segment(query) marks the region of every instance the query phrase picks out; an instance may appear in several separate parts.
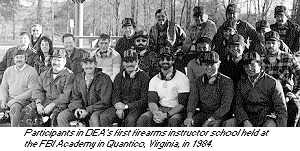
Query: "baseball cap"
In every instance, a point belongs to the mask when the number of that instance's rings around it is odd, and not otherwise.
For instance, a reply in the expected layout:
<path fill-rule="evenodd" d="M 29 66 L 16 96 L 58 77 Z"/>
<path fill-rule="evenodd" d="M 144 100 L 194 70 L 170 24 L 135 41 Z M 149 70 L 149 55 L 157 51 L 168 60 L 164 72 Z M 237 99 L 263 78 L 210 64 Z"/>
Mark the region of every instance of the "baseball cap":
<path fill-rule="evenodd" d="M 224 30 L 235 29 L 236 29 L 236 21 L 230 20 L 226 20 L 224 23 Z"/>
<path fill-rule="evenodd" d="M 226 9 L 226 14 L 231 13 L 237 12 L 238 11 L 237 6 L 236 4 L 229 4 Z"/>
<path fill-rule="evenodd" d="M 89 53 L 84 53 L 82 58 L 81 62 L 96 62 L 96 60 L 95 56 L 93 56 Z"/>
<path fill-rule="evenodd" d="M 124 18 L 122 21 L 122 28 L 125 27 L 129 26 L 133 26 L 135 29 L 136 26 L 134 20 L 135 19 L 129 18 Z"/>
<path fill-rule="evenodd" d="M 200 58 L 201 62 L 206 63 L 216 63 L 220 61 L 219 58 L 219 54 L 218 56 L 217 52 L 213 51 L 207 51 L 205 52 L 204 52 L 200 54 L 199 55 L 199 60 Z"/>
<path fill-rule="evenodd" d="M 63 49 L 57 49 L 53 51 L 52 57 L 65 58 L 66 58 L 67 54 L 67 52 Z"/>
<path fill-rule="evenodd" d="M 194 6 L 193 12 L 193 16 L 198 17 L 204 14 L 206 14 L 206 10 L 205 7 L 201 6 L 196 6 L 195 8 Z"/>
<path fill-rule="evenodd" d="M 26 55 L 26 51 L 25 51 L 21 49 L 17 49 L 13 54 L 13 56 L 22 55 Z"/>
<path fill-rule="evenodd" d="M 196 40 L 196 44 L 202 43 L 206 43 L 211 44 L 212 42 L 210 38 L 206 37 L 201 37 Z"/>
<path fill-rule="evenodd" d="M 265 41 L 278 41 L 280 38 L 279 34 L 277 33 L 279 32 L 274 31 L 270 31 L 266 33 L 265 34 Z"/>
<path fill-rule="evenodd" d="M 141 38 L 149 39 L 149 36 L 147 32 L 142 30 L 140 30 L 136 32 L 135 37 L 136 38 L 143 37 Z"/>
<path fill-rule="evenodd" d="M 136 51 L 137 50 L 135 50 L 131 48 L 132 49 L 129 49 L 125 51 L 124 50 L 124 54 L 123 61 L 126 62 L 132 62 L 138 60 L 138 55 Z"/>
<path fill-rule="evenodd" d="M 244 37 L 239 34 L 233 34 L 235 35 L 230 35 L 229 38 L 229 42 L 228 40 L 229 45 L 233 45 L 237 44 L 246 45 L 244 38 Z"/>
<path fill-rule="evenodd" d="M 250 64 L 253 60 L 258 61 L 260 62 L 261 60 L 260 56 L 257 52 L 253 51 L 248 51 L 250 52 L 245 52 L 247 53 L 243 54 L 243 58 L 242 61 L 243 65 L 245 65 Z"/>
<path fill-rule="evenodd" d="M 258 31 L 264 28 L 270 28 L 270 24 L 265 20 L 258 20 L 260 21 L 256 22 L 255 27 L 257 31 Z"/>
<path fill-rule="evenodd" d="M 287 15 L 287 10 L 285 6 L 276 6 L 274 11 L 274 15 L 283 14 Z"/>

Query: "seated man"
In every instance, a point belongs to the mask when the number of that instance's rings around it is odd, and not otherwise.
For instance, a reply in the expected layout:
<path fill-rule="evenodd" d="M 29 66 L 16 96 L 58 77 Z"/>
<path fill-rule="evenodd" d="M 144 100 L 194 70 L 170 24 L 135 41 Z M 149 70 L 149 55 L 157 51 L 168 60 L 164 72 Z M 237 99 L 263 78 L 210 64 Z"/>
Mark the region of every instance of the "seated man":
<path fill-rule="evenodd" d="M 137 126 L 140 127 L 165 126 L 176 127 L 180 126 L 182 122 L 183 118 L 183 111 L 185 107 L 187 102 L 190 89 L 190 85 L 187 76 L 173 67 L 174 59 L 173 54 L 172 56 L 169 50 L 168 52 L 162 52 L 160 56 L 160 60 L 159 62 L 161 69 L 160 73 L 153 77 L 149 83 L 148 96 L 148 102 L 149 110 L 138 118 Z"/>
<path fill-rule="evenodd" d="M 199 54 L 206 51 L 210 51 L 211 49 L 211 40 L 207 37 L 199 37 L 201 38 L 197 39 L 196 44 L 197 53 L 193 56 L 195 56 L 195 59 L 192 60 L 188 63 L 187 68 L 187 77 L 189 78 L 190 82 L 195 82 L 197 78 L 203 75 L 205 71 L 204 72 L 204 67 L 200 61 Z"/>
<path fill-rule="evenodd" d="M 117 51 L 110 47 L 111 43 L 110 36 L 107 34 L 101 34 L 99 37 L 97 45 L 98 45 L 98 48 L 95 53 L 97 64 L 97 68 L 102 68 L 102 72 L 110 76 L 111 80 L 114 81 L 115 76 L 120 72 L 121 62 L 121 57 L 119 53 Z"/>
<path fill-rule="evenodd" d="M 191 91 L 187 107 L 187 112 L 188 112 L 186 120 L 184 121 L 184 125 L 189 126 L 218 127 L 224 121 L 231 118 L 229 112 L 233 98 L 234 94 L 234 89 L 232 80 L 228 77 L 218 72 L 218 69 L 220 65 L 219 55 L 213 51 L 209 51 L 201 54 L 200 58 L 204 68 L 205 72 L 202 76 L 195 81 L 195 83 L 191 84 Z M 200 109 L 199 111 L 196 111 L 196 107 Z"/>
<path fill-rule="evenodd" d="M 101 70 L 96 68 L 96 62 L 95 57 L 90 57 L 88 53 L 84 57 L 81 63 L 82 67 L 85 71 L 80 74 L 76 76 L 74 84 L 73 82 L 72 95 L 71 100 L 69 106 L 68 104 L 68 109 L 66 109 L 60 113 L 57 118 L 58 126 L 61 127 L 70 127 L 70 122 L 77 119 L 79 121 L 91 127 L 100 127 L 99 114 L 106 109 L 111 106 L 112 81 L 108 75 L 104 74 Z"/>
<path fill-rule="evenodd" d="M 22 111 L 22 116 L 19 126 L 23 126 L 27 127 L 34 126 L 39 126 L 43 123 L 35 123 L 40 120 L 42 116 L 46 116 L 50 117 L 52 126 L 56 126 L 56 120 L 57 116 L 62 110 L 66 109 L 69 103 L 72 85 L 74 81 L 74 74 L 69 68 L 65 67 L 67 54 L 66 51 L 61 49 L 62 50 L 55 50 L 53 53 L 51 63 L 52 67 L 41 74 L 35 87 L 32 92 L 32 103 L 26 106 Z"/>
<path fill-rule="evenodd" d="M 101 126 L 105 127 L 112 126 L 116 122 L 123 125 L 118 125 L 121 126 L 132 127 L 136 126 L 136 122 L 140 115 L 146 111 L 147 105 L 147 94 L 148 86 L 150 79 L 147 73 L 141 70 L 138 66 L 139 61 L 138 59 L 138 55 L 135 50 L 128 49 L 130 50 L 125 51 L 123 56 L 123 65 L 125 69 L 116 76 L 114 83 L 114 89 L 113 93 L 112 100 L 114 106 L 108 109 L 100 115 L 100 120 Z"/>
<path fill-rule="evenodd" d="M 244 55 L 243 59 L 243 63 L 246 74 L 243 75 L 237 86 L 235 102 L 234 107 L 234 113 L 239 125 L 246 127 L 263 127 L 283 127 L 287 126 L 287 111 L 285 102 L 285 98 L 282 86 L 279 81 L 267 74 L 262 70 L 262 63 L 259 54 L 256 52 L 249 52 Z M 276 116 L 277 117 L 270 116 L 274 111 Z"/>
<path fill-rule="evenodd" d="M 19 49 L 14 52 L 14 61 L 15 65 L 11 66 L 6 69 L 4 73 L 3 78 L 0 89 L 0 104 L 1 102 L 0 113 L 4 110 L 9 109 L 10 110 L 11 124 L 12 127 L 17 127 L 20 117 L 20 115 L 22 108 L 29 104 L 33 87 L 34 87 L 37 81 L 38 75 L 37 71 L 32 67 L 26 64 L 25 62 L 27 58 L 26 53 L 24 50 Z M 5 116 L 0 119 L 0 123 L 2 123 L 9 122 L 9 118 Z"/>

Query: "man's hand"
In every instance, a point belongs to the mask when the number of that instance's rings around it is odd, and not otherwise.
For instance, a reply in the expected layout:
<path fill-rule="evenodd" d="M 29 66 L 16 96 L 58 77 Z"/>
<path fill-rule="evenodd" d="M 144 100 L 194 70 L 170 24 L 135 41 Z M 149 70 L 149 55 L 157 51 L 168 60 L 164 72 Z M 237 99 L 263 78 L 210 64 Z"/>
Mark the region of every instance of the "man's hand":
<path fill-rule="evenodd" d="M 82 119 L 86 117 L 88 114 L 87 110 L 82 109 L 78 108 L 77 108 L 74 113 L 75 117 L 78 118 Z"/>
<path fill-rule="evenodd" d="M 125 104 L 121 102 L 119 102 L 114 105 L 116 110 L 124 110 L 125 108 Z"/>
<path fill-rule="evenodd" d="M 153 120 L 157 123 L 162 123 L 167 117 L 167 113 L 165 113 L 161 111 L 157 111 L 155 112 L 154 113 Z"/>
<path fill-rule="evenodd" d="M 44 112 L 44 106 L 40 103 L 39 103 L 35 106 L 37 106 L 37 110 L 38 114 L 42 115 Z"/>
<path fill-rule="evenodd" d="M 13 98 L 7 102 L 6 107 L 10 108 L 15 102 L 16 104 L 16 100 Z"/>
<path fill-rule="evenodd" d="M 3 109 L 7 109 L 7 104 L 6 106 L 7 102 L 3 100 L 1 100 L 1 108 Z"/>
<path fill-rule="evenodd" d="M 253 127 L 252 123 L 248 120 L 246 120 L 242 123 L 244 123 L 244 127 Z"/>
<path fill-rule="evenodd" d="M 184 126 L 185 125 L 189 127 L 191 127 L 194 123 L 193 118 L 186 118 L 184 122 Z"/>
<path fill-rule="evenodd" d="M 211 124 L 210 123 L 216 120 L 212 117 L 209 117 L 202 126 L 203 127 L 209 127 Z"/>
<path fill-rule="evenodd" d="M 52 103 L 48 104 L 44 109 L 44 114 L 48 115 L 54 110 L 55 104 L 53 101 Z"/>
<path fill-rule="evenodd" d="M 117 115 L 119 119 L 123 119 L 124 117 L 124 111 L 121 109 L 116 111 L 116 115 Z"/>

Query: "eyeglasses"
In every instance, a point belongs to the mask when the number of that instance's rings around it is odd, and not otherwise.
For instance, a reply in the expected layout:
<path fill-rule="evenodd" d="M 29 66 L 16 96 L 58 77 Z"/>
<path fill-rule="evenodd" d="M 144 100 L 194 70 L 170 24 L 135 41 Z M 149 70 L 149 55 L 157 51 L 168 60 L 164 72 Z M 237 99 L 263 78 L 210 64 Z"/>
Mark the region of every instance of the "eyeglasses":
<path fill-rule="evenodd" d="M 171 61 L 172 59 L 172 57 L 170 56 L 162 56 L 161 55 L 160 60 L 163 61 L 166 59 L 167 61 Z"/>
<path fill-rule="evenodd" d="M 136 42 L 146 42 L 148 40 L 144 39 L 136 39 Z"/>

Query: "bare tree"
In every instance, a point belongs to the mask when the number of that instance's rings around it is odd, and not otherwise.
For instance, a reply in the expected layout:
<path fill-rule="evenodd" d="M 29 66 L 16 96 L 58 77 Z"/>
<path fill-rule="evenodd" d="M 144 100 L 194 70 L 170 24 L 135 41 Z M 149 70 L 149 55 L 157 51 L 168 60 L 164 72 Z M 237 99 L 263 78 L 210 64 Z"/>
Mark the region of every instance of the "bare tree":
<path fill-rule="evenodd" d="M 134 20 L 135 16 L 135 0 L 131 0 L 131 18 L 133 18 Z"/>
<path fill-rule="evenodd" d="M 269 11 L 270 8 L 273 2 L 272 0 L 264 0 L 264 3 L 262 8 L 261 19 L 266 19 L 266 16 Z"/>
<path fill-rule="evenodd" d="M 112 0 L 114 1 L 110 0 L 107 0 L 108 2 L 109 3 L 113 6 L 115 14 L 115 19 L 116 25 L 115 36 L 118 36 L 119 34 L 119 14 L 120 0 Z M 112 22 L 113 21 L 109 20 L 110 24 L 109 24 L 110 26 L 108 31 L 111 33 L 113 33 L 112 26 Z"/>
<path fill-rule="evenodd" d="M 161 0 L 161 5 L 160 5 L 162 9 L 165 9 L 165 0 Z"/>
<path fill-rule="evenodd" d="M 149 11 L 149 7 L 146 6 L 149 6 L 149 0 L 144 0 L 144 6 L 143 4 L 144 10 L 144 28 L 146 29 L 143 29 L 147 31 L 149 28 L 149 16 L 150 18 Z"/>
<path fill-rule="evenodd" d="M 43 22 L 43 0 L 38 0 L 37 7 L 37 23 L 42 24 Z"/>
<path fill-rule="evenodd" d="M 191 9 L 192 5 L 191 7 L 191 2 L 192 1 L 188 0 L 186 2 L 187 7 L 186 14 L 186 28 L 187 30 L 190 26 L 191 20 L 191 11 L 192 7 Z"/>
<path fill-rule="evenodd" d="M 171 21 L 174 22 L 175 22 L 175 0 L 170 0 L 170 10 L 171 16 L 170 14 L 171 18 Z"/>
<path fill-rule="evenodd" d="M 188 0 L 185 0 L 184 3 L 181 13 L 180 18 L 180 22 L 179 23 L 181 27 L 183 15 L 184 11 L 187 1 Z"/>

